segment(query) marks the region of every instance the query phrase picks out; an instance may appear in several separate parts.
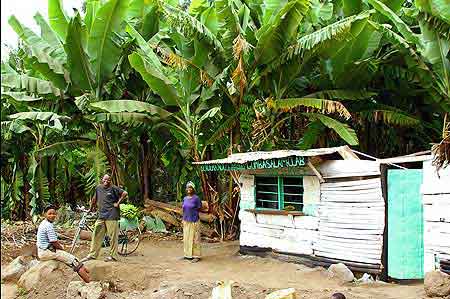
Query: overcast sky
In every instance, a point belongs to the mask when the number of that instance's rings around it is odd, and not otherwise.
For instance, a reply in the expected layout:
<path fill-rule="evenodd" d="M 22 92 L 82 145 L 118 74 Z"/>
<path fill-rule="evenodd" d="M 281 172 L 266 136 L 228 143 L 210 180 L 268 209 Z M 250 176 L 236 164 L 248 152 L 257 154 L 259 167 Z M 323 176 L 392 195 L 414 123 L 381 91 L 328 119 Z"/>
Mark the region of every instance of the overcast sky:
<path fill-rule="evenodd" d="M 17 36 L 8 23 L 9 16 L 14 15 L 17 17 L 22 24 L 30 28 L 37 33 L 40 33 L 39 28 L 34 21 L 34 15 L 39 11 L 47 19 L 47 0 L 1 0 L 1 56 L 4 57 L 7 52 L 7 48 L 3 44 L 7 44 L 14 47 L 17 43 Z M 65 10 L 68 15 L 72 15 L 73 9 L 71 8 L 77 8 L 81 10 L 82 0 L 62 0 L 63 5 Z"/>

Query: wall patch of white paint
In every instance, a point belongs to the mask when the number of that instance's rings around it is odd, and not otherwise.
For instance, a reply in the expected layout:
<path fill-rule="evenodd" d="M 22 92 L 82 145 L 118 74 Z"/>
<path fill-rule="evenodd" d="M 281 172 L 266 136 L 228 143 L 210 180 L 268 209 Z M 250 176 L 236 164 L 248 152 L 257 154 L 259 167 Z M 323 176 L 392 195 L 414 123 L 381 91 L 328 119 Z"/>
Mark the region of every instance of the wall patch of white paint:
<path fill-rule="evenodd" d="M 421 188 L 423 195 L 424 240 L 424 273 L 437 269 L 439 266 L 439 259 L 450 259 L 450 171 L 450 167 L 440 170 L 439 175 L 437 174 L 436 169 L 429 160 L 423 163 L 423 183 Z"/>

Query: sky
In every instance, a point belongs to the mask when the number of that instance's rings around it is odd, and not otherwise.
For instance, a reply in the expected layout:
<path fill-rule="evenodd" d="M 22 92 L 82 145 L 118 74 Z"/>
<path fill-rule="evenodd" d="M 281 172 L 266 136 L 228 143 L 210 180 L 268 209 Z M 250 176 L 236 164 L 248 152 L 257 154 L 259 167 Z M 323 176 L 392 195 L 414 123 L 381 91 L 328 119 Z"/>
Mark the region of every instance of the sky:
<path fill-rule="evenodd" d="M 1 57 L 4 58 L 8 51 L 8 48 L 3 44 L 6 44 L 13 47 L 17 45 L 17 36 L 8 23 L 8 16 L 15 15 L 22 24 L 28 27 L 37 33 L 40 33 L 39 28 L 34 21 L 34 16 L 38 11 L 47 19 L 47 0 L 1 0 Z M 73 9 L 71 8 L 78 8 L 80 11 L 83 1 L 81 0 L 62 0 L 64 9 L 68 15 L 72 15 Z"/>

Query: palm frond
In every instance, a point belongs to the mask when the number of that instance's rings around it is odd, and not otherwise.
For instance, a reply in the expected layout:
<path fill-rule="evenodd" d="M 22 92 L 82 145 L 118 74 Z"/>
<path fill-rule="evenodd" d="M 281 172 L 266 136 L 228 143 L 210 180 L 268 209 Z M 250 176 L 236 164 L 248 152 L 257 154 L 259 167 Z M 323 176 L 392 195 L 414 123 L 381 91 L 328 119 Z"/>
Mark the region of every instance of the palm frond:
<path fill-rule="evenodd" d="M 185 12 L 168 4 L 163 1 L 158 1 L 158 5 L 164 14 L 169 24 L 180 31 L 186 38 L 198 38 L 198 40 L 204 39 L 208 43 L 214 47 L 214 49 L 220 52 L 224 50 L 221 43 L 208 28 L 199 21 Z"/>
<path fill-rule="evenodd" d="M 333 99 L 348 100 L 352 100 L 367 99 L 377 95 L 377 93 L 363 90 L 348 90 L 339 89 L 335 90 L 324 90 L 313 93 L 303 96 L 303 98 L 314 98 Z"/>
<path fill-rule="evenodd" d="M 426 25 L 426 26 L 433 30 L 437 32 L 444 38 L 448 40 L 450 39 L 450 24 L 440 18 L 426 12 L 421 12 L 419 13 L 419 17 Z"/>
<path fill-rule="evenodd" d="M 319 121 L 316 120 L 308 124 L 307 128 L 302 137 L 299 143 L 299 146 L 301 150 L 306 150 L 314 147 L 318 139 L 321 135 L 325 128 L 323 124 Z"/>
<path fill-rule="evenodd" d="M 296 38 L 298 28 L 301 24 L 304 17 L 308 14 L 311 4 L 311 0 L 297 0 L 287 2 L 277 13 L 275 16 L 271 17 L 269 22 L 259 29 L 256 35 L 258 42 L 255 49 L 255 56 L 257 60 L 264 64 L 268 64 L 275 59 L 278 58 L 287 44 L 292 42 L 292 39 Z"/>
<path fill-rule="evenodd" d="M 236 5 L 234 0 L 218 0 L 214 2 L 216 10 L 217 17 L 219 22 L 219 34 L 220 34 L 223 47 L 226 53 L 225 58 L 230 61 L 232 57 L 233 45 L 236 38 L 243 33 L 242 29 L 240 25 L 238 14 L 236 10 Z"/>
<path fill-rule="evenodd" d="M 41 95 L 45 95 L 52 94 L 56 96 L 60 96 L 61 92 L 59 88 L 55 86 L 52 82 L 48 81 L 38 78 L 29 76 L 24 74 L 22 75 L 10 73 L 2 74 L 1 86 L 9 88 L 18 91 L 25 91 Z"/>
<path fill-rule="evenodd" d="M 153 116 L 161 118 L 165 118 L 170 117 L 171 113 L 164 109 L 160 107 L 144 102 L 132 100 L 111 100 L 109 101 L 102 101 L 91 103 L 90 106 L 94 108 L 102 111 L 111 113 L 130 112 L 134 112 L 147 113 Z"/>
<path fill-rule="evenodd" d="M 64 65 L 67 58 L 65 53 L 63 49 L 60 44 L 52 45 L 49 44 L 30 29 L 24 26 L 13 16 L 11 16 L 8 21 L 11 26 L 17 34 L 31 49 L 33 54 L 37 59 L 39 63 L 48 64 L 48 67 L 56 73 L 58 74 L 65 75 L 65 70 Z"/>
<path fill-rule="evenodd" d="M 232 129 L 237 122 L 239 118 L 239 113 L 237 112 L 226 119 L 226 121 L 221 124 L 216 130 L 212 136 L 210 137 L 206 143 L 207 145 L 214 144 L 221 138 L 230 130 Z"/>
<path fill-rule="evenodd" d="M 13 101 L 22 102 L 31 102 L 44 100 L 40 97 L 36 97 L 30 96 L 26 93 L 24 92 L 12 92 L 2 91 L 1 93 L 2 99 L 3 97 L 7 98 L 15 100 Z"/>
<path fill-rule="evenodd" d="M 358 145 L 358 139 L 355 131 L 346 124 L 324 115 L 316 113 L 302 113 L 311 120 L 317 120 L 327 127 L 333 130 L 346 142 L 350 145 Z"/>
<path fill-rule="evenodd" d="M 87 119 L 95 123 L 108 123 L 108 122 L 129 127 L 136 127 L 141 126 L 145 124 L 150 124 L 155 123 L 161 119 L 151 117 L 147 114 L 143 113 L 129 112 L 118 112 L 116 113 L 98 113 L 94 115 L 85 116 Z"/>
<path fill-rule="evenodd" d="M 81 147 L 86 147 L 95 145 L 95 141 L 91 140 L 87 140 L 81 139 L 79 140 L 74 140 L 59 142 L 49 145 L 38 150 L 37 153 L 43 156 L 49 156 L 63 153 L 66 151 L 70 151 L 74 149 L 77 149 Z"/>
<path fill-rule="evenodd" d="M 86 163 L 89 170 L 83 175 L 83 185 L 85 193 L 88 198 L 92 195 L 97 185 L 99 184 L 101 176 L 102 176 L 106 173 L 108 173 L 110 169 L 107 158 L 103 152 L 99 148 L 95 148 L 92 150 L 87 152 L 86 157 Z"/>
<path fill-rule="evenodd" d="M 48 182 L 48 180 L 45 174 L 42 169 L 42 166 L 38 164 L 34 155 L 31 159 L 28 174 L 30 178 L 30 182 L 31 188 L 30 190 L 31 198 L 30 206 L 31 204 L 31 215 L 34 216 L 39 213 L 39 207 L 49 201 L 50 197 Z"/>
<path fill-rule="evenodd" d="M 297 107 L 307 107 L 317 109 L 324 113 L 330 114 L 333 113 L 337 113 L 347 119 L 351 117 L 350 113 L 343 104 L 337 101 L 328 100 L 315 98 L 288 98 L 286 99 L 281 99 L 277 100 L 269 99 L 267 102 L 268 107 L 278 110 L 282 110 L 289 111 Z"/>
<path fill-rule="evenodd" d="M 37 121 L 41 121 L 45 122 L 57 120 L 62 121 L 69 121 L 70 117 L 59 115 L 55 113 L 51 112 L 37 112 L 33 111 L 31 112 L 21 112 L 10 115 L 9 116 L 10 119 L 24 120 Z"/>
<path fill-rule="evenodd" d="M 342 39 L 349 33 L 352 26 L 355 22 L 367 19 L 374 12 L 370 11 L 366 11 L 360 14 L 351 16 L 322 28 L 310 34 L 308 34 L 302 37 L 293 45 L 288 47 L 286 52 L 281 56 L 280 61 L 281 63 L 285 63 L 290 60 L 297 56 L 303 56 L 307 52 L 313 50 L 329 41 L 338 40 Z"/>
<path fill-rule="evenodd" d="M 380 13 L 391 20 L 391 21 L 396 27 L 403 37 L 406 40 L 410 43 L 418 45 L 420 44 L 420 40 L 411 30 L 408 25 L 404 23 L 402 19 L 385 4 L 383 2 L 376 0 L 368 0 L 369 4 L 371 5 Z"/>
<path fill-rule="evenodd" d="M 420 124 L 420 120 L 411 116 L 410 116 L 403 112 L 396 110 L 377 109 L 373 110 L 363 111 L 358 114 L 368 120 L 376 122 L 381 122 L 390 125 L 405 127 L 412 127 L 416 126 Z"/>

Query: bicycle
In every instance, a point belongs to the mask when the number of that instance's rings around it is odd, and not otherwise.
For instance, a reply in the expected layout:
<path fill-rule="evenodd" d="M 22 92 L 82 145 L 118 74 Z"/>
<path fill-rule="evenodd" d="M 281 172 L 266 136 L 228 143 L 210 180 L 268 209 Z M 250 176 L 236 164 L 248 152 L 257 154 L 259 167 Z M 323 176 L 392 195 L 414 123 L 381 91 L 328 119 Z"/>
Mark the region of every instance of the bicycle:
<path fill-rule="evenodd" d="M 120 221 L 119 223 L 119 232 L 118 241 L 119 245 L 118 252 L 120 255 L 125 256 L 129 255 L 136 251 L 140 243 L 141 239 L 142 232 L 138 223 L 137 227 L 130 229 L 126 227 L 120 227 Z M 72 255 L 74 251 L 82 230 L 86 230 L 93 233 L 93 226 L 97 217 L 95 213 L 83 207 L 78 206 L 77 209 L 78 211 L 82 212 L 82 216 L 78 225 L 78 227 L 71 244 L 70 252 Z M 103 246 L 105 247 L 109 246 L 109 239 L 106 235 L 103 241 Z"/>

